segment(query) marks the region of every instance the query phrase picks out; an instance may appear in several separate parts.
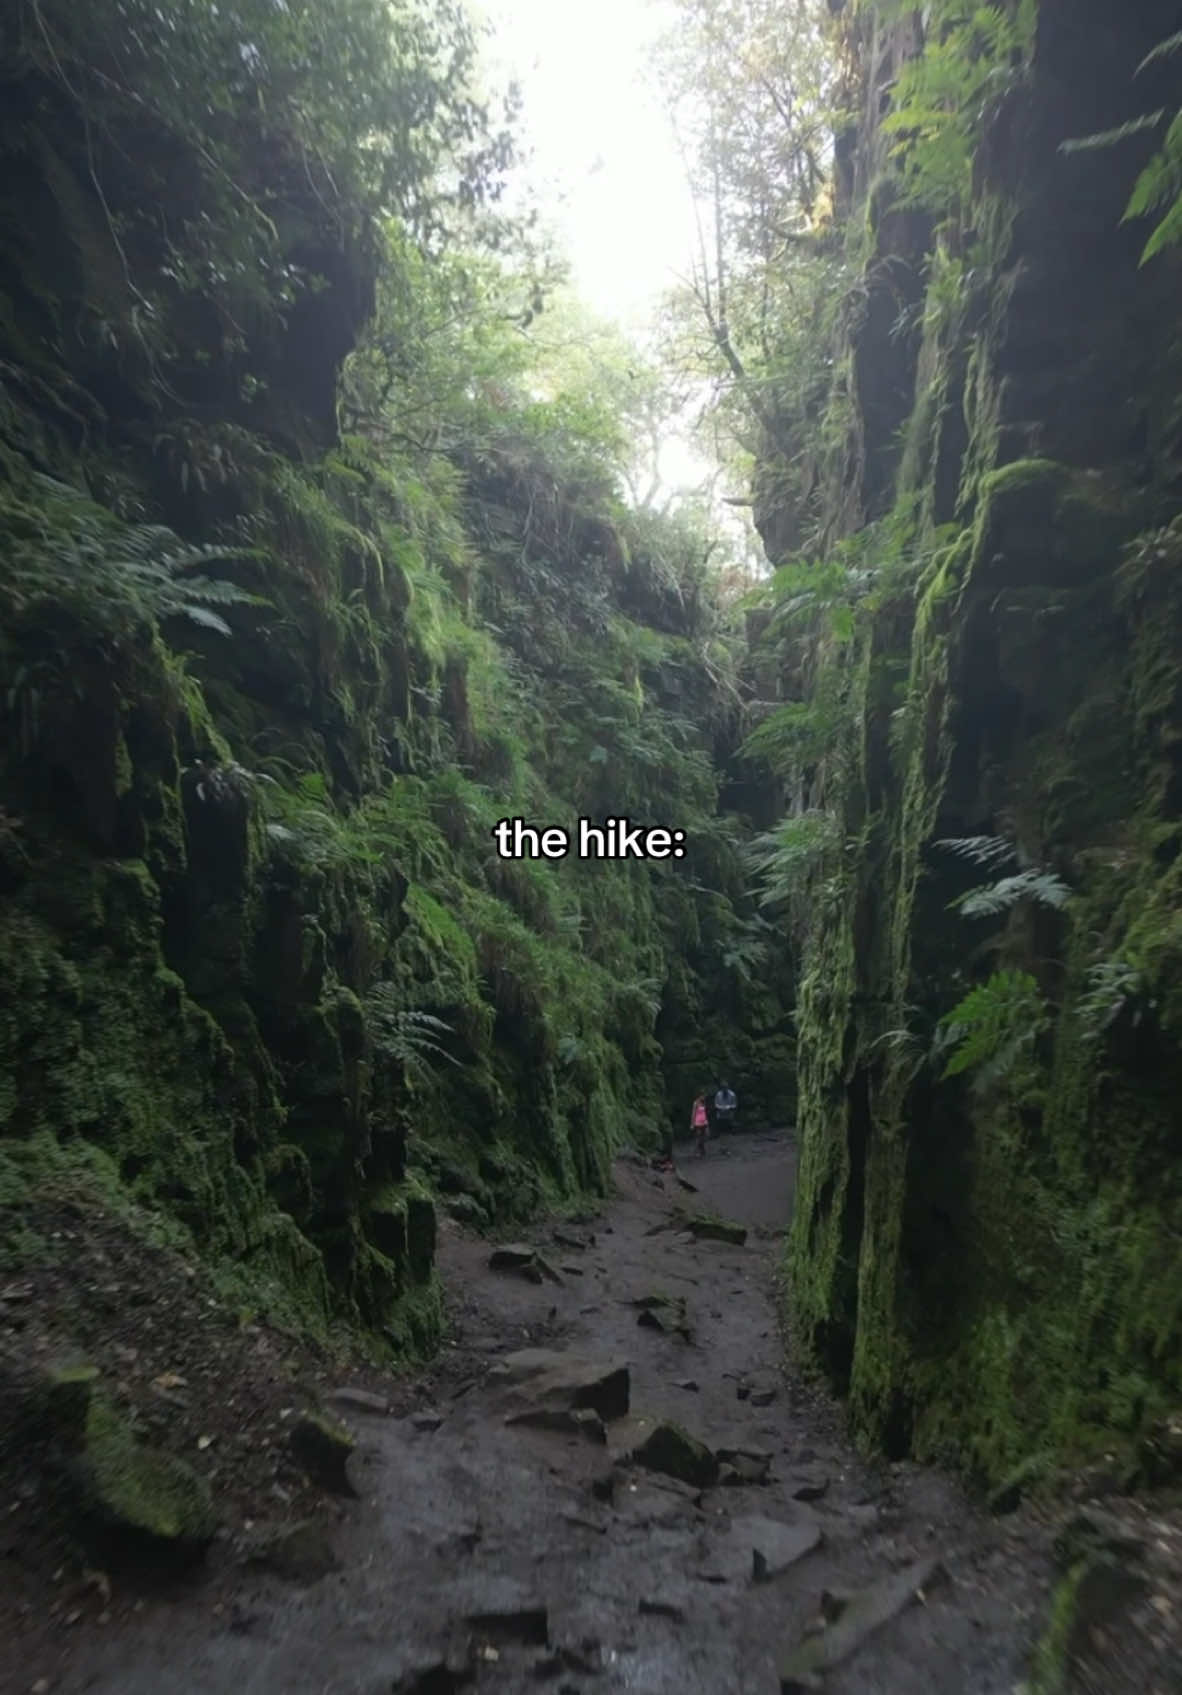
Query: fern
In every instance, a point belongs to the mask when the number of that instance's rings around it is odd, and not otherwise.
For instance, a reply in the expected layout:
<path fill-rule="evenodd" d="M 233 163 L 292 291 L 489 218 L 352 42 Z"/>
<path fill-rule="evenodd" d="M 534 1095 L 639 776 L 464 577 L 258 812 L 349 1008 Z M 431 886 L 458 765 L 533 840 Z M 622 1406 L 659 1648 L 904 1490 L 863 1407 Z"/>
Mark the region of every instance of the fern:
<path fill-rule="evenodd" d="M 836 821 L 829 813 L 810 811 L 796 817 L 785 819 L 774 830 L 757 836 L 746 849 L 748 863 L 755 875 L 760 906 L 766 909 L 784 904 L 803 893 L 810 878 L 838 841 Z"/>
<path fill-rule="evenodd" d="M 171 530 L 159 525 L 128 525 L 79 489 L 42 474 L 34 474 L 21 491 L 8 490 L 0 504 L 0 523 L 5 533 L 5 558 L 0 570 L 0 600 L 14 616 L 49 601 L 74 605 L 90 620 L 109 627 L 147 618 L 157 621 L 180 616 L 227 636 L 231 626 L 212 608 L 265 602 L 226 581 L 194 573 L 218 562 L 250 556 L 250 550 L 240 547 L 186 545 Z"/>
<path fill-rule="evenodd" d="M 969 891 L 951 904 L 962 916 L 977 918 L 998 916 L 1025 899 L 1060 910 L 1070 898 L 1071 890 L 1055 873 L 1031 868 L 1001 879 L 995 883 Z"/>
<path fill-rule="evenodd" d="M 1127 222 L 1141 217 L 1157 216 L 1158 221 L 1152 229 L 1141 254 L 1142 265 L 1165 248 L 1182 242 L 1182 107 L 1171 119 L 1162 142 L 1136 178 L 1122 221 Z M 1133 136 L 1159 128 L 1168 115 L 1164 108 L 1139 116 L 1115 128 L 1084 137 L 1068 139 L 1060 144 L 1060 150 L 1067 153 L 1113 146 Z M 1166 57 L 1182 51 L 1182 30 L 1158 42 L 1138 65 L 1136 75 Z"/>
<path fill-rule="evenodd" d="M 986 836 L 976 836 L 967 838 L 946 838 L 935 841 L 934 846 L 957 854 L 979 865 L 997 866 L 1016 858 L 1016 847 L 1005 838 Z"/>
<path fill-rule="evenodd" d="M 1145 263 L 1166 247 L 1182 241 L 1182 110 L 1175 114 L 1160 147 L 1138 176 L 1122 221 L 1162 213 L 1159 221 L 1151 232 L 1141 255 L 1141 263 Z"/>
<path fill-rule="evenodd" d="M 1136 1004 L 1142 996 L 1144 986 L 1142 973 L 1122 960 L 1109 959 L 1094 966 L 1088 972 L 1088 987 L 1076 1005 L 1081 1027 L 1081 1040 L 1090 1043 L 1098 1041 L 1127 1007 L 1133 1007 L 1133 1024 L 1140 1024 L 1144 1008 Z"/>
<path fill-rule="evenodd" d="M 443 1020 L 420 1009 L 409 1009 L 398 1005 L 396 985 L 384 980 L 371 989 L 365 1004 L 371 1039 L 375 1052 L 384 1059 L 400 1066 L 411 1077 L 422 1081 L 430 1077 L 432 1064 L 441 1060 L 453 1065 L 460 1064 L 436 1038 L 454 1034 L 452 1027 Z"/>
<path fill-rule="evenodd" d="M 926 39 L 922 52 L 904 65 L 892 91 L 892 110 L 883 122 L 884 133 L 898 137 L 892 148 L 906 202 L 945 215 L 969 196 L 975 147 L 991 110 L 1021 75 L 1034 40 L 1034 0 L 1018 0 L 1017 6 L 962 0 L 936 0 L 925 19 Z M 895 6 L 896 13 L 912 8 Z"/>
<path fill-rule="evenodd" d="M 1153 46 L 1138 67 L 1137 74 L 1159 59 L 1177 52 L 1182 52 L 1182 29 Z"/>
<path fill-rule="evenodd" d="M 980 1083 L 1002 1081 L 1012 1070 L 1021 1053 L 1030 1048 L 1047 1023 L 1046 1008 L 1034 978 L 1026 972 L 1003 969 L 970 991 L 939 1023 L 932 1055 L 949 1054 L 942 1073 L 944 1079 L 977 1069 Z"/>
<path fill-rule="evenodd" d="M 1015 872 L 993 883 L 979 886 L 966 892 L 951 903 L 951 908 L 966 917 L 996 917 L 1026 899 L 1056 909 L 1064 908 L 1072 893 L 1068 885 L 1054 873 L 1042 868 L 1034 867 Z M 936 841 L 934 845 L 984 867 L 996 869 L 1017 859 L 1017 847 L 1005 838 L 990 836 L 977 836 L 965 838 L 946 838 Z"/>

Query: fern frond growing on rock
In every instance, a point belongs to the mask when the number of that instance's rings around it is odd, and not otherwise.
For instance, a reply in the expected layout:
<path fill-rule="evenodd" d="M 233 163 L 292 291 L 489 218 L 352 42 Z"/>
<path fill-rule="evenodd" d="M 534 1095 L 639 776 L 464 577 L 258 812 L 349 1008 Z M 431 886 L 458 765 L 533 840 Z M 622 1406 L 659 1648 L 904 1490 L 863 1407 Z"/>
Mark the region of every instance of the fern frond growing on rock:
<path fill-rule="evenodd" d="M 1072 894 L 1069 886 L 1053 872 L 1031 868 L 1003 878 L 993 884 L 972 890 L 951 904 L 962 916 L 979 918 L 998 916 L 1025 899 L 1055 909 L 1063 909 Z"/>
<path fill-rule="evenodd" d="M 974 836 L 965 838 L 948 838 L 936 840 L 934 846 L 954 853 L 977 864 L 994 866 L 1003 864 L 1016 858 L 1015 845 L 1003 837 L 985 836 Z"/>
<path fill-rule="evenodd" d="M 250 555 L 243 547 L 188 545 L 163 525 L 128 524 L 79 489 L 43 474 L 33 474 L 22 488 L 9 489 L 0 498 L 0 513 L 8 544 L 0 575 L 0 604 L 14 617 L 51 602 L 70 606 L 88 621 L 109 629 L 145 618 L 157 621 L 180 616 L 222 634 L 231 635 L 230 625 L 215 607 L 261 603 L 260 599 L 229 582 L 202 574 L 210 565 Z"/>
<path fill-rule="evenodd" d="M 949 1053 L 942 1074 L 945 1079 L 973 1070 L 979 1072 L 978 1082 L 1002 1080 L 1010 1072 L 1021 1053 L 1030 1047 L 1047 1022 L 1045 1006 L 1035 980 L 1028 972 L 1004 970 L 994 973 L 986 982 L 975 987 L 939 1023 L 933 1057 Z"/>

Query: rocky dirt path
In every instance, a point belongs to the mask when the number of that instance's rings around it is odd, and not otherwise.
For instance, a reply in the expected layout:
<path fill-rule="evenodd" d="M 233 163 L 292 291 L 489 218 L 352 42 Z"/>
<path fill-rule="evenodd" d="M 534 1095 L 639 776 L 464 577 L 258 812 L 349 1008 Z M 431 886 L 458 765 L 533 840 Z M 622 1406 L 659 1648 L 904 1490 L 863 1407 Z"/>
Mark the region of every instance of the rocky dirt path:
<path fill-rule="evenodd" d="M 742 1138 L 683 1168 L 699 1192 L 631 1163 L 617 1167 L 617 1194 L 601 1215 L 535 1232 L 546 1269 L 491 1271 L 489 1245 L 448 1224 L 440 1249 L 454 1327 L 445 1353 L 428 1377 L 395 1390 L 390 1414 L 337 1402 L 359 1440 L 349 1465 L 359 1498 L 342 1512 L 329 1548 L 313 1538 L 284 1576 L 224 1569 L 176 1596 L 152 1601 L 110 1636 L 97 1635 L 54 1691 L 121 1695 L 396 1695 L 449 1695 L 450 1691 L 750 1695 L 817 1686 L 834 1695 L 1011 1695 L 1022 1679 L 1051 1576 L 1043 1535 L 1023 1518 L 981 1519 L 952 1483 L 912 1465 L 870 1467 L 854 1459 L 828 1406 L 782 1370 L 773 1294 L 780 1226 L 788 1215 L 793 1157 L 784 1137 Z M 744 1245 L 700 1239 L 684 1229 L 678 1210 L 719 1213 L 748 1227 Z M 569 1401 L 584 1398 L 618 1414 L 616 1361 L 629 1365 L 629 1417 L 571 1416 Z M 627 1458 L 645 1444 L 654 1460 L 694 1474 L 689 1484 Z M 670 1420 L 707 1446 L 707 1454 L 659 1432 Z M 505 1420 L 540 1409 L 558 1428 Z M 560 1352 L 561 1360 L 510 1357 L 538 1347 Z"/>

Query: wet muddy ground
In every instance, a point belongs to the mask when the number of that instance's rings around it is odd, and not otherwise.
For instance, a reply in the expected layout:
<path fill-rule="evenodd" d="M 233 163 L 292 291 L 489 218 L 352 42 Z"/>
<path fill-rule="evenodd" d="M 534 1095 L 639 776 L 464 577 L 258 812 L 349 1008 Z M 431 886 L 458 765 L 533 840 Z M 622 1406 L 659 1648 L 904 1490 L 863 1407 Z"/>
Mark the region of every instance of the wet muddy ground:
<path fill-rule="evenodd" d="M 343 1504 L 282 1575 L 217 1561 L 208 1576 L 93 1631 L 44 1688 L 104 1695 L 375 1695 L 546 1690 L 565 1695 L 624 1689 L 659 1695 L 776 1695 L 789 1651 L 827 1616 L 834 1663 L 815 1676 L 830 1695 L 1011 1695 L 1023 1678 L 1052 1577 L 1046 1530 L 1021 1513 L 999 1521 L 975 1512 L 954 1483 L 912 1464 L 868 1465 L 853 1457 L 833 1408 L 783 1367 L 774 1289 L 792 1181 L 791 1143 L 773 1135 L 738 1138 L 681 1167 L 698 1189 L 621 1161 L 614 1198 L 597 1217 L 539 1227 L 531 1238 L 547 1262 L 541 1280 L 489 1268 L 490 1245 L 449 1223 L 443 1229 L 440 1266 L 449 1294 L 451 1338 L 434 1370 L 417 1382 L 392 1386 L 390 1413 L 335 1403 L 359 1440 L 348 1466 L 359 1498 Z M 591 1371 L 623 1360 L 629 1367 L 631 1412 L 598 1431 L 594 1417 L 551 1430 L 506 1421 L 533 1392 L 503 1376 L 505 1358 L 541 1346 Z M 626 1457 L 660 1420 L 673 1421 L 729 1460 L 719 1482 L 687 1485 Z M 715 1212 L 749 1227 L 744 1246 L 697 1238 L 684 1231 L 684 1212 Z"/>

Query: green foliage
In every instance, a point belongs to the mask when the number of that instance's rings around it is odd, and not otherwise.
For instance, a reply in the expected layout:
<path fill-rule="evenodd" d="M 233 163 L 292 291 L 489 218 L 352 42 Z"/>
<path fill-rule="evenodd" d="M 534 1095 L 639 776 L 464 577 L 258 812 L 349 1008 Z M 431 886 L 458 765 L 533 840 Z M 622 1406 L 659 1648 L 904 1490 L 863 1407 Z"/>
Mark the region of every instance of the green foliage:
<path fill-rule="evenodd" d="M 1170 118 L 1165 108 L 1144 114 L 1110 130 L 1060 143 L 1064 153 L 1111 147 L 1147 131 L 1157 131 L 1167 124 L 1161 143 L 1137 176 L 1124 215 L 1124 221 L 1152 217 L 1158 218 L 1142 250 L 1141 264 L 1182 241 L 1182 108 Z M 1137 68 L 1137 76 L 1157 62 L 1182 51 L 1182 32 L 1176 32 L 1155 45 Z"/>
<path fill-rule="evenodd" d="M 1081 1039 L 1089 1044 L 1099 1042 L 1120 1016 L 1129 1009 L 1135 1027 L 1154 1007 L 1154 1001 L 1146 996 L 1144 974 L 1135 967 L 1120 959 L 1105 959 L 1089 968 L 1086 989 L 1078 998 L 1075 1009 L 1081 1025 Z"/>
<path fill-rule="evenodd" d="M 965 917 L 993 917 L 1007 911 L 1022 900 L 1030 900 L 1054 909 L 1062 908 L 1070 898 L 1071 890 L 1056 874 L 1029 868 L 1001 879 L 990 885 L 973 890 L 958 898 L 952 905 Z"/>
<path fill-rule="evenodd" d="M 324 284 L 291 239 L 294 212 L 323 237 L 353 244 L 374 212 L 398 213 L 424 244 L 434 244 L 459 216 L 469 225 L 497 189 L 511 152 L 509 136 L 474 90 L 475 36 L 459 5 L 301 0 L 279 7 L 257 0 L 212 6 L 111 0 L 81 9 L 52 0 L 16 7 L 9 44 L 18 71 L 30 71 L 67 104 L 85 130 L 89 182 L 99 203 L 88 233 L 110 251 L 129 297 L 125 310 L 110 310 L 96 327 L 100 334 L 149 348 L 161 377 L 172 363 L 184 368 L 193 352 L 179 344 L 189 307 L 198 300 L 211 308 L 222 346 L 204 350 L 214 360 L 231 345 L 245 353 L 249 312 L 281 316 Z M 51 178 L 67 212 L 84 199 L 69 184 L 67 163 L 59 159 Z M 187 203 L 171 218 L 177 184 L 169 175 L 179 157 L 185 161 Z"/>
<path fill-rule="evenodd" d="M 654 50 L 655 72 L 676 131 L 697 215 L 698 241 L 691 276 L 672 298 L 680 357 L 711 380 L 715 444 L 729 440 L 738 446 L 740 459 L 775 446 L 788 476 L 791 456 L 782 419 L 816 414 L 830 384 L 826 330 L 850 280 L 830 239 L 832 202 L 828 138 L 853 94 L 842 46 L 843 25 L 815 0 L 677 0 L 671 25 Z"/>
<path fill-rule="evenodd" d="M 923 49 L 905 64 L 892 90 L 892 109 L 882 123 L 885 133 L 899 137 L 891 151 L 899 172 L 904 202 L 948 216 L 968 206 L 974 152 L 990 113 L 1022 74 L 1034 41 L 1035 0 L 1019 0 L 1018 5 L 961 0 L 941 0 L 925 14 Z M 892 13 L 904 9 L 897 4 L 881 8 Z"/>
<path fill-rule="evenodd" d="M 1063 909 L 1072 895 L 1067 884 L 1053 872 L 1034 867 L 1024 869 L 968 891 L 952 902 L 952 907 L 966 917 L 995 917 L 1007 912 L 1024 899 L 1054 909 Z M 969 859 L 979 865 L 997 866 L 1017 858 L 1015 845 L 1002 838 L 988 837 L 940 839 L 934 845 Z"/>
<path fill-rule="evenodd" d="M 436 1062 L 458 1063 L 437 1038 L 454 1034 L 452 1027 L 443 1020 L 421 1010 L 400 1006 L 397 987 L 389 982 L 379 982 L 372 987 L 366 1001 L 367 1019 L 374 1047 L 382 1058 L 396 1063 L 409 1075 L 421 1080 L 430 1075 L 430 1067 Z"/>
<path fill-rule="evenodd" d="M 826 862 L 838 843 L 836 821 L 830 813 L 814 811 L 784 819 L 775 829 L 754 838 L 748 850 L 748 862 L 757 882 L 760 906 L 765 909 L 775 909 L 800 898 L 806 891 L 812 876 Z"/>
<path fill-rule="evenodd" d="M 474 90 L 474 34 L 451 0 L 190 4 L 108 0 L 89 10 L 20 1 L 15 20 L 17 121 L 5 132 L 0 224 L 21 236 L 19 301 L 0 303 L 0 450 L 13 471 L 0 498 L 0 687 L 19 732 L 0 761 L 0 868 L 17 892 L 9 927 L 0 926 L 0 1117 L 11 1136 L 109 1149 L 110 1180 L 175 1222 L 248 1304 L 366 1328 L 377 1346 L 426 1345 L 440 1316 L 431 1272 L 432 1194 L 464 1197 L 475 1220 L 516 1217 L 606 1186 L 614 1147 L 653 1144 L 684 1110 L 685 1073 L 728 1068 L 775 1119 L 792 1080 L 785 976 L 745 880 L 742 822 L 718 817 L 718 752 L 737 737 L 739 637 L 721 605 L 700 507 L 663 514 L 650 490 L 663 410 L 688 405 L 685 390 L 558 293 L 559 269 L 496 203 L 510 144 Z M 491 832 L 504 815 L 558 825 L 620 813 L 687 833 L 684 862 L 502 861 Z M 181 663 L 182 616 L 204 628 Z"/>
<path fill-rule="evenodd" d="M 1015 856 L 1015 845 L 1006 838 L 985 836 L 963 838 L 944 838 L 934 841 L 934 846 L 954 853 L 978 865 L 993 866 L 1010 862 Z"/>
<path fill-rule="evenodd" d="M 129 525 L 76 488 L 36 473 L 0 492 L 0 524 L 6 536 L 5 558 L 0 569 L 0 599 L 10 617 L 36 619 L 53 606 L 68 607 L 111 630 L 125 629 L 138 620 L 160 620 L 179 616 L 224 635 L 231 634 L 229 623 L 211 608 L 264 603 L 227 581 L 196 574 L 210 565 L 244 557 L 244 548 L 184 544 L 165 526 L 151 524 Z"/>
<path fill-rule="evenodd" d="M 995 972 L 986 982 L 973 988 L 939 1023 L 934 1057 L 947 1055 L 942 1074 L 946 1079 L 972 1070 L 978 1072 L 977 1083 L 982 1086 L 1006 1080 L 1021 1057 L 1028 1052 L 1047 1023 L 1046 1010 L 1036 982 L 1029 973 L 1015 969 Z"/>

